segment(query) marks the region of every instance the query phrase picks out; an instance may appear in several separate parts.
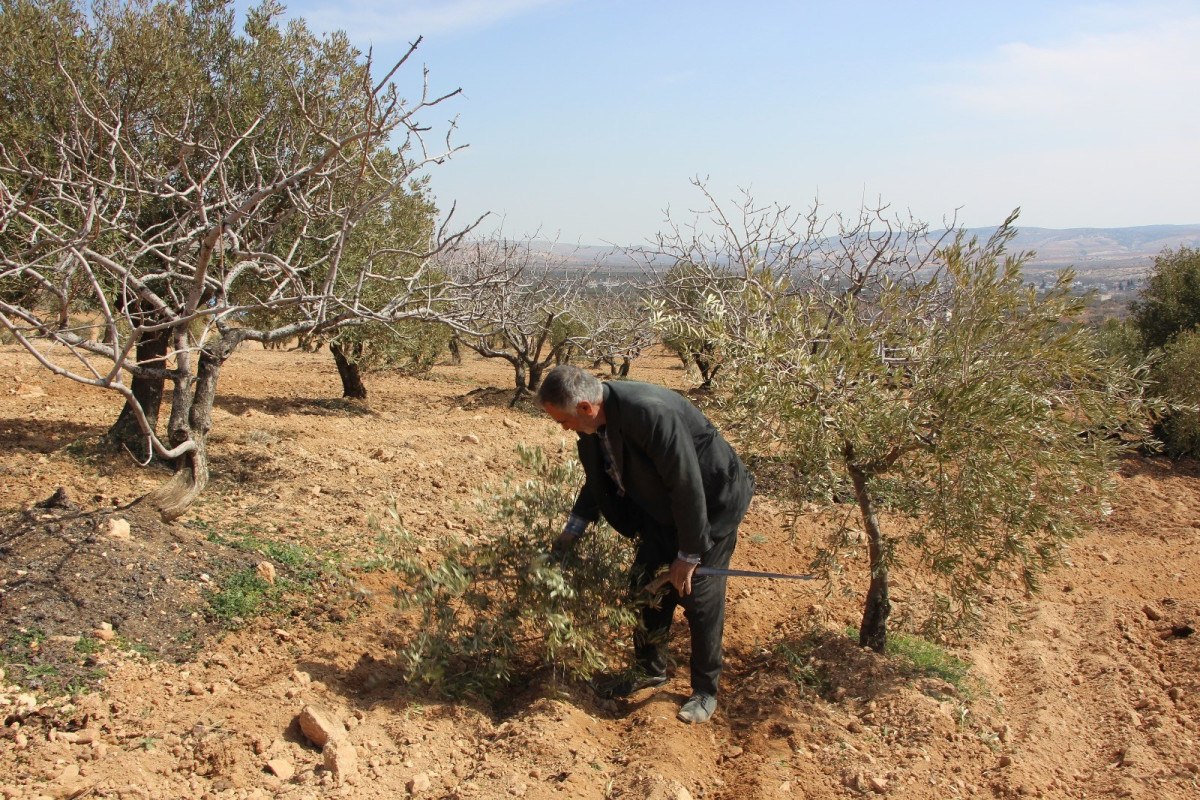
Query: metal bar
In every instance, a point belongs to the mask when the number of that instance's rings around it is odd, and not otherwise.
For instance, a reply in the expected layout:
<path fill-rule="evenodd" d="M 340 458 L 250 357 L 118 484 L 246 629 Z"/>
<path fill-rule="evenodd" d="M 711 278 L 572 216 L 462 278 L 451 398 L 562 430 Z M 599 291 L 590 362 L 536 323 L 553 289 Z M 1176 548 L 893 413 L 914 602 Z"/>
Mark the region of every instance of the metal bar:
<path fill-rule="evenodd" d="M 790 574 L 734 569 L 710 567 L 701 565 L 696 568 L 694 574 L 704 576 L 744 577 L 766 579 L 807 580 L 816 580 L 817 576 L 809 574 Z M 669 583 L 669 572 L 665 570 L 644 586 L 642 592 L 651 595 L 658 595 Z"/>
<path fill-rule="evenodd" d="M 789 574 L 769 572 L 702 566 L 698 566 L 694 573 L 698 575 L 754 578 L 798 580 L 816 580 L 818 576 L 810 574 Z"/>

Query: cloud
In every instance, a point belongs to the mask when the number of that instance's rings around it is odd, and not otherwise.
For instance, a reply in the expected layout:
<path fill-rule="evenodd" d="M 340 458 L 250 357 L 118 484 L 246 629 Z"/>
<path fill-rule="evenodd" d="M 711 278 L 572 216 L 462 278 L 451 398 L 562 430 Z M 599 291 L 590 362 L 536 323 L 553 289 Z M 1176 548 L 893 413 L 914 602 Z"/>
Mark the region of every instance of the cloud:
<path fill-rule="evenodd" d="M 288 9 L 290 13 L 304 17 L 314 29 L 322 31 L 345 30 L 353 41 L 369 41 L 377 45 L 415 40 L 419 36 L 484 28 L 507 19 L 525 14 L 539 8 L 556 4 L 562 0 L 360 0 L 349 5 L 319 1 L 311 3 L 298 3 Z"/>
<path fill-rule="evenodd" d="M 1191 136 L 1200 132 L 1200 106 L 1194 102 L 1195 87 L 1200 83 L 1200 13 L 1193 11 L 1182 15 L 1150 17 L 1128 23 L 1125 30 L 1100 33 L 1083 33 L 1053 44 L 1008 43 L 976 62 L 955 67 L 958 79 L 936 86 L 934 92 L 960 109 L 974 115 L 1078 130 L 1105 126 L 1117 130 L 1165 124 L 1178 130 L 1182 125 Z"/>

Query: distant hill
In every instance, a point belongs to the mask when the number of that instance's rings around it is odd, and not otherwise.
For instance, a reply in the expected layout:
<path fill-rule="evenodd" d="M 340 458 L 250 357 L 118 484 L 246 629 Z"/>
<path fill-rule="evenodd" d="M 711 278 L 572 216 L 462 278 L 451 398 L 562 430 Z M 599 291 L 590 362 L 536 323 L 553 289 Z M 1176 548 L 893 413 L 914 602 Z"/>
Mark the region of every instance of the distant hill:
<path fill-rule="evenodd" d="M 1167 248 L 1189 247 L 1200 248 L 1200 224 L 1190 225 L 1157 225 L 1117 228 L 1082 228 L 1056 229 L 1020 227 L 1012 246 L 1014 250 L 1034 251 L 1035 255 L 1025 269 L 1034 275 L 1072 267 L 1084 282 L 1123 280 L 1144 276 L 1149 270 L 1154 257 Z M 639 267 L 619 249 L 609 246 L 552 244 L 540 241 L 534 245 L 545 252 L 554 252 L 571 264 L 582 266 L 597 265 L 607 272 L 618 273 L 638 271 Z M 984 239 L 993 232 L 994 228 L 968 229 L 968 233 Z"/>
<path fill-rule="evenodd" d="M 1167 248 L 1189 247 L 1200 248 L 1200 224 L 1194 225 L 1157 225 L 1121 228 L 1077 228 L 1067 229 L 1019 228 L 1013 245 L 1015 249 L 1032 251 L 1036 254 L 1027 267 L 1029 272 L 1050 271 L 1071 267 L 1083 278 L 1111 280 L 1138 277 L 1149 271 L 1153 258 Z M 972 229 L 970 233 L 985 237 L 995 229 Z"/>

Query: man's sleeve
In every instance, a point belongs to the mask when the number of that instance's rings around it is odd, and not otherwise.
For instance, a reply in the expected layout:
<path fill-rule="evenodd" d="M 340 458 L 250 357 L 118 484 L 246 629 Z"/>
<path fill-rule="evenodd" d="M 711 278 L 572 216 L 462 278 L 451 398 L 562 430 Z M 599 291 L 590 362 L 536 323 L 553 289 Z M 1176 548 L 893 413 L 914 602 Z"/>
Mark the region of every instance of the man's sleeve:
<path fill-rule="evenodd" d="M 587 523 L 597 522 L 599 518 L 599 505 L 594 495 L 585 484 L 581 487 L 569 516 L 583 520 Z"/>

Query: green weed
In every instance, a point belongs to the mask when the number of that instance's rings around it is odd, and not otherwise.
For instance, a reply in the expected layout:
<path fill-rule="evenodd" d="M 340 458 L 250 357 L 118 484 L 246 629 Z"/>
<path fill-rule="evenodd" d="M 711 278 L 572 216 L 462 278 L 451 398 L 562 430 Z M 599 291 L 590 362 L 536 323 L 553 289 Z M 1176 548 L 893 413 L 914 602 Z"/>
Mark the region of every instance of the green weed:
<path fill-rule="evenodd" d="M 232 573 L 223 580 L 218 588 L 206 595 L 212 615 L 226 628 L 239 628 L 247 620 L 278 602 L 282 594 L 282 589 L 277 585 L 273 586 L 257 574 L 253 568 L 247 568 Z"/>

